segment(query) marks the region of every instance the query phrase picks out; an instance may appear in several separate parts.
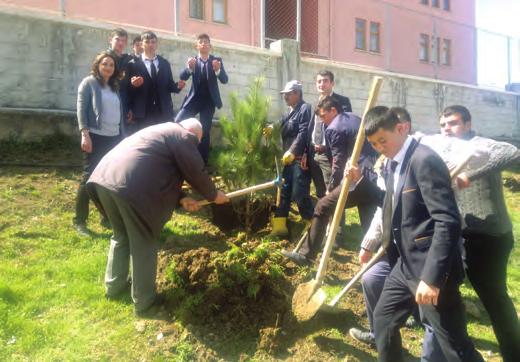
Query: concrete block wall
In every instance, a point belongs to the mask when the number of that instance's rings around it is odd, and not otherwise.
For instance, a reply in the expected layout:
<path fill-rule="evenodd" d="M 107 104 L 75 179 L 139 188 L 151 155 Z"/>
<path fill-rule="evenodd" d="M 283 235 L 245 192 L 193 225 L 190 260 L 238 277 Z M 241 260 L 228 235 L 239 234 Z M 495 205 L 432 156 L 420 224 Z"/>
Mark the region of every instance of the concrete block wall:
<path fill-rule="evenodd" d="M 229 83 L 220 87 L 224 104 L 223 109 L 216 112 L 216 117 L 229 112 L 227 106 L 230 93 L 236 91 L 241 95 L 245 94 L 252 79 L 257 76 L 264 76 L 265 93 L 273 98 L 269 117 L 276 120 L 285 108 L 279 91 L 288 80 L 298 78 L 304 83 L 304 99 L 311 103 L 316 103 L 317 95 L 314 83 L 315 74 L 321 69 L 330 69 L 336 75 L 336 92 L 350 97 L 355 112 L 362 115 L 373 75 L 382 75 L 385 79 L 378 104 L 405 106 L 410 110 L 416 129 L 426 132 L 438 132 L 438 115 L 442 108 L 450 104 L 459 103 L 467 106 L 473 114 L 474 128 L 485 136 L 520 141 L 520 103 L 518 94 L 480 89 L 476 87 L 379 71 L 369 68 L 309 58 L 300 58 L 298 43 L 290 40 L 283 40 L 273 45 L 273 49 L 268 50 L 221 42 L 214 42 L 213 53 L 222 57 L 230 79 Z M 34 128 L 34 122 L 64 121 L 59 112 L 75 111 L 77 86 L 89 72 L 93 56 L 108 46 L 108 35 L 113 26 L 109 24 L 69 20 L 33 13 L 23 13 L 0 8 L 0 30 L 5 35 L 0 42 L 0 114 L 0 123 L 13 108 L 27 109 L 31 112 L 14 112 L 21 116 L 14 127 L 9 127 L 6 121 L 0 129 L 0 139 L 13 135 L 38 137 L 38 132 L 22 131 L 23 126 Z M 187 58 L 195 54 L 194 40 L 159 32 L 159 53 L 170 61 L 175 78 L 184 66 Z M 173 94 L 174 108 L 178 109 L 189 87 L 190 83 L 180 94 Z M 75 130 L 71 127 L 39 127 L 34 129 Z M 143 30 L 127 28 L 131 38 Z M 44 115 L 38 118 L 38 110 L 45 110 Z M 56 110 L 56 118 L 51 117 L 52 111 Z"/>

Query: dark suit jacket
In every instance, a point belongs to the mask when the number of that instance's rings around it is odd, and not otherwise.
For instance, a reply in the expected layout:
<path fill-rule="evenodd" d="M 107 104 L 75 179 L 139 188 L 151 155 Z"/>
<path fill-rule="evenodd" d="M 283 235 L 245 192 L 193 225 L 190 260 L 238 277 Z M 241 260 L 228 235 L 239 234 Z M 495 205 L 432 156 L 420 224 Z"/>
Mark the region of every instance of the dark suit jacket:
<path fill-rule="evenodd" d="M 327 186 L 328 191 L 331 191 L 340 184 L 343 178 L 343 174 L 346 163 L 351 156 L 361 121 L 360 118 L 352 113 L 341 113 L 325 128 L 325 137 L 328 148 L 328 156 L 331 161 L 332 167 L 330 182 Z M 369 158 L 375 158 L 375 152 L 368 142 L 365 140 L 358 164 L 363 167 L 368 165 Z"/>
<path fill-rule="evenodd" d="M 313 116 L 312 116 L 308 126 L 308 150 L 307 152 L 310 158 L 314 156 L 314 148 L 312 142 L 312 134 L 314 130 L 315 120 L 315 116 L 313 112 Z M 352 109 L 351 104 L 349 98 L 335 93 L 333 91 L 332 95 L 341 105 L 343 109 L 343 112 L 352 112 Z M 327 153 L 327 150 L 323 151 Z"/>
<path fill-rule="evenodd" d="M 224 68 L 223 63 L 221 58 L 209 55 L 207 66 L 208 74 L 208 85 L 210 94 L 214 105 L 218 108 L 222 108 L 222 101 L 220 95 L 217 79 L 225 85 L 228 81 L 228 76 Z M 180 74 L 180 79 L 187 80 L 193 75 L 191 87 L 183 102 L 182 107 L 190 103 L 197 93 L 201 75 L 201 68 L 198 55 L 194 72 L 192 73 L 189 68 L 184 69 Z M 212 65 L 212 60 L 219 60 L 221 63 L 221 68 L 218 78 L 213 70 Z"/>
<path fill-rule="evenodd" d="M 404 273 L 414 279 L 421 280 L 430 285 L 440 288 L 449 280 L 458 283 L 462 282 L 464 276 L 460 251 L 460 216 L 452 188 L 448 169 L 440 157 L 431 149 L 413 140 L 407 152 L 402 165 L 394 198 L 392 224 L 392 232 L 395 243 L 391 242 L 390 248 L 396 248 L 404 267 Z"/>
<path fill-rule="evenodd" d="M 145 80 L 141 86 L 136 88 L 129 84 L 129 108 L 133 113 L 134 117 L 139 118 L 144 118 L 146 114 L 146 108 L 147 100 L 151 90 L 152 80 L 143 61 L 139 58 L 130 60 L 128 64 L 129 78 L 136 76 L 141 76 Z M 159 63 L 157 75 L 157 89 L 161 112 L 163 121 L 173 120 L 174 116 L 173 105 L 171 97 L 171 93 L 179 93 L 180 91 L 177 84 L 173 79 L 170 63 L 161 56 L 157 56 Z"/>

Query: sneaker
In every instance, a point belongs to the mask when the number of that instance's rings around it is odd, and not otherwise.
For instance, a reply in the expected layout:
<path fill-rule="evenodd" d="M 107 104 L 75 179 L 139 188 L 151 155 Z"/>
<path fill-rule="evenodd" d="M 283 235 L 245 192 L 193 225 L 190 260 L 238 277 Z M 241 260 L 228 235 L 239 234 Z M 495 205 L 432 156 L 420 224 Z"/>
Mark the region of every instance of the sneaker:
<path fill-rule="evenodd" d="M 372 347 L 375 347 L 375 339 L 372 333 L 355 328 L 351 328 L 349 331 L 349 335 L 356 340 L 369 345 Z"/>
<path fill-rule="evenodd" d="M 154 301 L 150 306 L 143 310 L 135 310 L 135 315 L 140 318 L 147 319 L 167 319 L 168 315 L 164 305 L 165 301 L 165 297 L 161 294 L 157 294 Z"/>
<path fill-rule="evenodd" d="M 91 236 L 91 232 L 90 231 L 86 226 L 85 224 L 74 224 L 74 227 L 79 235 L 83 237 L 89 237 Z"/>
<path fill-rule="evenodd" d="M 284 256 L 300 266 L 307 266 L 311 264 L 312 262 L 304 255 L 297 252 L 282 250 L 281 252 L 283 256 Z"/>

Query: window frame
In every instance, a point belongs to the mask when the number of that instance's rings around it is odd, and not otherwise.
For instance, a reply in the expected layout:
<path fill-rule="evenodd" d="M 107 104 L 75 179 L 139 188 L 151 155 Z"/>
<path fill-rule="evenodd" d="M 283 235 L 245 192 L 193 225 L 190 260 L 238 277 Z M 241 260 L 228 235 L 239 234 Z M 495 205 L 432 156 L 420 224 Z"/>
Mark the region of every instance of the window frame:
<path fill-rule="evenodd" d="M 355 49 L 358 50 L 366 51 L 367 49 L 367 36 L 366 38 L 367 30 L 367 20 L 365 19 L 359 18 L 355 18 Z M 362 47 L 358 47 L 358 36 L 361 35 L 362 39 Z M 359 26 L 362 22 L 362 28 L 361 30 Z"/>
<path fill-rule="evenodd" d="M 224 21 L 216 20 L 215 17 L 215 4 L 216 0 L 212 0 L 212 22 L 219 24 L 228 24 L 228 1 L 226 0 L 221 0 L 223 4 Z"/>
<path fill-rule="evenodd" d="M 446 11 L 451 11 L 451 7 L 450 0 L 443 0 L 443 4 L 442 9 Z"/>
<path fill-rule="evenodd" d="M 374 21 L 370 21 L 369 26 L 368 48 L 369 51 L 375 53 L 381 53 L 381 43 L 380 39 L 381 31 L 381 23 L 379 22 Z M 372 49 L 372 42 L 373 36 L 375 40 L 376 38 L 376 49 Z M 376 26 L 377 31 L 373 32 L 373 26 Z"/>
<path fill-rule="evenodd" d="M 189 0 L 189 5 L 188 3 L 189 9 L 189 18 L 192 19 L 201 20 L 205 20 L 205 0 Z M 192 5 L 195 1 L 199 3 L 200 4 L 201 12 L 201 17 L 193 16 L 192 9 Z"/>
<path fill-rule="evenodd" d="M 451 39 L 442 38 L 442 47 L 441 64 L 447 66 L 451 66 L 452 50 L 451 52 L 452 47 L 452 43 Z"/>
<path fill-rule="evenodd" d="M 431 6 L 434 8 L 440 8 L 440 0 L 432 0 L 431 2 Z"/>
<path fill-rule="evenodd" d="M 419 60 L 422 62 L 429 62 L 430 58 L 430 35 L 423 33 L 421 33 L 419 39 Z M 423 54 L 424 52 L 424 56 L 423 58 Z"/>

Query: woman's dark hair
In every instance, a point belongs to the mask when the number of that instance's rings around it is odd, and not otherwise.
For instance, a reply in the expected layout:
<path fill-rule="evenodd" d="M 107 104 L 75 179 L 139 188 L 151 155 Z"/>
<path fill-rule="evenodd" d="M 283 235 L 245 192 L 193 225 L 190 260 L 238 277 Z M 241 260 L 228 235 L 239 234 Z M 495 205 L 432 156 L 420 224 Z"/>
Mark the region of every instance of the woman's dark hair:
<path fill-rule="evenodd" d="M 107 57 L 112 59 L 114 63 L 114 72 L 112 76 L 108 79 L 108 85 L 113 91 L 117 91 L 119 88 L 119 71 L 117 65 L 117 60 L 112 52 L 104 51 L 96 56 L 92 64 L 91 70 L 90 74 L 94 76 L 103 86 L 104 84 L 104 80 L 99 72 L 99 64 Z"/>

